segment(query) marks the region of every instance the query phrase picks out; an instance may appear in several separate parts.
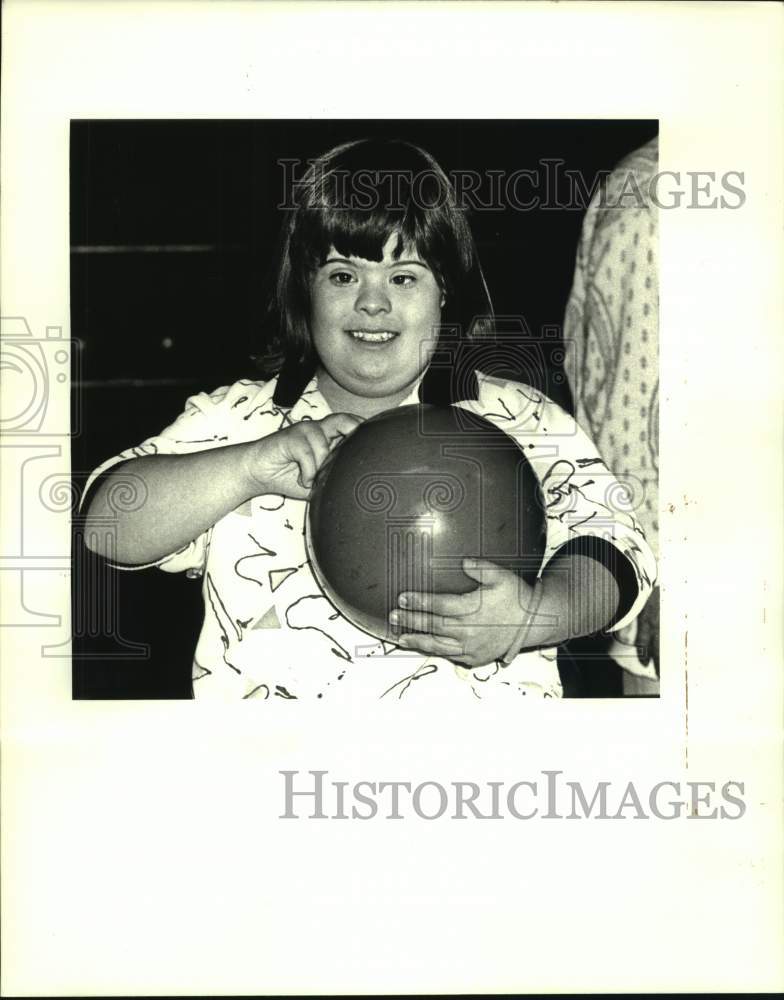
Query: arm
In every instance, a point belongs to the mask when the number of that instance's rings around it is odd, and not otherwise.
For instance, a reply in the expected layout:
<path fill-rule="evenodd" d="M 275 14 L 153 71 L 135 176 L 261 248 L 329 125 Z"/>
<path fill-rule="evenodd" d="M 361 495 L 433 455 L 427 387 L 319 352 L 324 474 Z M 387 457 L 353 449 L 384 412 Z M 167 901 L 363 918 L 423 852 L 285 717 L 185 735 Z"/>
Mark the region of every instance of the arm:
<path fill-rule="evenodd" d="M 247 470 L 249 454 L 255 442 L 185 454 L 150 455 L 132 459 L 112 468 L 96 485 L 87 513 L 85 537 L 89 548 L 101 555 L 128 565 L 149 564 L 183 547 L 229 512 L 264 489 L 254 488 Z M 115 504 L 113 497 L 122 496 L 123 489 L 139 500 L 132 504 Z M 115 529 L 111 536 L 100 528 L 109 520 Z M 106 551 L 110 536 L 114 541 L 115 552 Z"/>
<path fill-rule="evenodd" d="M 334 414 L 321 421 L 308 421 L 293 425 L 262 439 L 185 454 L 145 455 L 114 467 L 100 482 L 89 504 L 86 529 L 89 548 L 129 565 L 146 565 L 182 547 L 243 502 L 263 493 L 276 493 L 298 499 L 307 499 L 314 476 L 332 447 L 360 422 L 347 414 Z M 112 502 L 113 490 L 130 487 L 140 502 L 118 505 Z M 100 528 L 109 518 L 113 524 L 116 552 L 106 552 L 109 535 Z"/>
<path fill-rule="evenodd" d="M 548 564 L 533 589 L 530 614 L 524 614 L 520 627 L 503 659 L 507 661 L 526 649 L 561 644 L 575 638 L 607 630 L 617 621 L 628 603 L 628 593 L 635 588 L 634 574 L 628 562 L 609 545 L 598 539 L 580 539 L 574 544 L 567 544 Z"/>
<path fill-rule="evenodd" d="M 508 653 L 514 655 L 527 648 L 559 645 L 572 639 L 604 630 L 618 614 L 621 596 L 617 578 L 602 561 L 585 554 L 566 553 L 557 556 L 550 562 L 532 590 L 532 615 L 525 614 L 514 643 Z"/>

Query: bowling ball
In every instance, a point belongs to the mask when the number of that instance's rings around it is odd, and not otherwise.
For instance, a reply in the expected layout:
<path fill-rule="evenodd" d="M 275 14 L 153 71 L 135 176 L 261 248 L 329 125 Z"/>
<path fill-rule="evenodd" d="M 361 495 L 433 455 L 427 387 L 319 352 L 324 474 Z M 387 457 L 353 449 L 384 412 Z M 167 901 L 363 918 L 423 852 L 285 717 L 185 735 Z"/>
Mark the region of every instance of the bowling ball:
<path fill-rule="evenodd" d="M 363 422 L 334 449 L 314 479 L 306 520 L 306 544 L 312 570 L 324 592 L 339 611 L 361 629 L 379 638 L 395 638 L 387 617 L 404 590 L 463 594 L 479 585 L 462 571 L 463 557 L 485 558 L 518 572 L 528 581 L 535 579 L 545 550 L 545 515 L 538 482 L 520 446 L 494 424 L 463 409 L 412 404 L 381 413 Z"/>

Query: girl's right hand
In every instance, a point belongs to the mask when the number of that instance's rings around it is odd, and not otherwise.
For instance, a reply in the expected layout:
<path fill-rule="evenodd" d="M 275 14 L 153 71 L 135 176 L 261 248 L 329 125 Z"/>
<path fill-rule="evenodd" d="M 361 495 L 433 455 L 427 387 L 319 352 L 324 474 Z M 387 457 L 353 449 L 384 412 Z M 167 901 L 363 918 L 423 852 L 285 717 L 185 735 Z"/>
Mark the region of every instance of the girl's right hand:
<path fill-rule="evenodd" d="M 317 472 L 333 448 L 362 422 L 358 417 L 344 413 L 336 413 L 318 421 L 305 420 L 249 444 L 245 459 L 246 474 L 257 495 L 273 493 L 297 499 L 307 499 Z"/>

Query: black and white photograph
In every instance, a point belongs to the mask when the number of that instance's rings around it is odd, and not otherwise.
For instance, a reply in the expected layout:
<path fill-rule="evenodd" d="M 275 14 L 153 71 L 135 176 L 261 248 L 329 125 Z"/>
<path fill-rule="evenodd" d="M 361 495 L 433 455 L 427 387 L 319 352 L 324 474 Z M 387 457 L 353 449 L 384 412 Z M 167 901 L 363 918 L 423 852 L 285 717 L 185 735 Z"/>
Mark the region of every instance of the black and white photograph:
<path fill-rule="evenodd" d="M 450 121 L 73 122 L 71 126 L 71 325 L 80 371 L 71 384 L 82 430 L 71 455 L 76 479 L 89 469 L 75 525 L 74 697 L 185 697 L 256 698 L 351 700 L 508 696 L 603 697 L 658 693 L 657 561 L 658 375 L 658 201 L 673 196 L 658 176 L 656 121 Z M 487 423 L 469 426 L 441 409 L 462 403 Z"/>
<path fill-rule="evenodd" d="M 780 992 L 783 986 L 782 723 L 784 626 L 782 424 L 784 221 L 784 9 L 775 3 L 475 2 L 456 0 L 4 0 L 0 121 L 0 781 L 0 992 L 4 996 L 425 996 Z"/>

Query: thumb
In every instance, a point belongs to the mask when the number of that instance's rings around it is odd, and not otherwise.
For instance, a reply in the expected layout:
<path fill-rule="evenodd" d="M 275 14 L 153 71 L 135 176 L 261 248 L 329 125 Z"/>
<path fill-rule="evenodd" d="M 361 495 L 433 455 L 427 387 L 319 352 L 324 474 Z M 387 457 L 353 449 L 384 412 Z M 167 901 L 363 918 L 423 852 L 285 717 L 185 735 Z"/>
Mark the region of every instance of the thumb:
<path fill-rule="evenodd" d="M 350 414 L 344 413 L 336 413 L 324 418 L 323 425 L 330 445 L 334 445 L 349 435 L 362 423 L 361 419 Z"/>
<path fill-rule="evenodd" d="M 463 571 L 472 579 L 483 585 L 491 585 L 495 583 L 504 572 L 498 565 L 488 560 L 479 558 L 464 558 L 462 564 Z"/>

